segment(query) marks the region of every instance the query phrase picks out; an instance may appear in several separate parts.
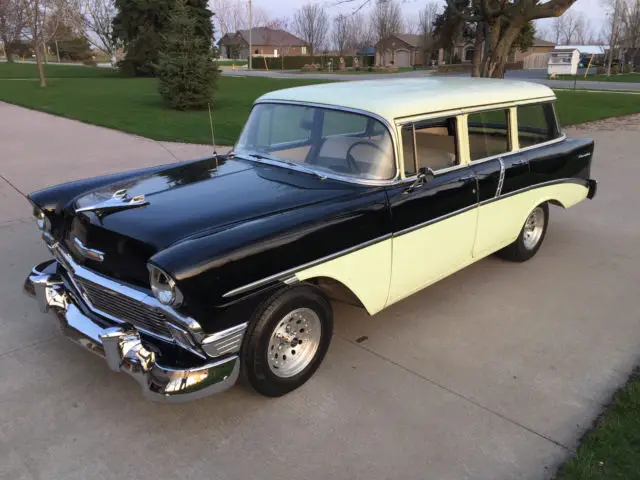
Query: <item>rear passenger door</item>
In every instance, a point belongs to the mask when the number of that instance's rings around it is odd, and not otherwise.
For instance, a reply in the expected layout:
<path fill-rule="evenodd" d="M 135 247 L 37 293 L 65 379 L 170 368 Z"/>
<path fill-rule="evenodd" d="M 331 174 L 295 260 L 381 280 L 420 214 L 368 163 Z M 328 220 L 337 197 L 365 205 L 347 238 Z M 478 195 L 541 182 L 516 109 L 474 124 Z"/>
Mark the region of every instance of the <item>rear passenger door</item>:
<path fill-rule="evenodd" d="M 403 150 L 405 180 L 388 188 L 393 232 L 392 274 L 388 305 L 401 299 L 454 272 L 471 261 L 476 227 L 477 186 L 474 171 L 467 165 L 461 164 L 460 151 L 460 118 L 453 117 L 412 123 L 403 126 L 401 133 Z M 436 175 L 425 183 L 412 189 L 419 168 L 431 168 Z"/>
<path fill-rule="evenodd" d="M 515 152 L 515 147 L 510 126 L 513 113 L 510 108 L 501 108 L 469 113 L 467 118 L 470 161 L 479 181 L 479 196 L 478 227 L 473 253 L 475 258 L 481 257 L 493 251 L 511 236 L 512 226 L 509 220 L 510 211 L 500 212 L 501 205 L 493 204 L 502 196 L 526 187 L 530 181 L 529 164 L 526 156 Z"/>

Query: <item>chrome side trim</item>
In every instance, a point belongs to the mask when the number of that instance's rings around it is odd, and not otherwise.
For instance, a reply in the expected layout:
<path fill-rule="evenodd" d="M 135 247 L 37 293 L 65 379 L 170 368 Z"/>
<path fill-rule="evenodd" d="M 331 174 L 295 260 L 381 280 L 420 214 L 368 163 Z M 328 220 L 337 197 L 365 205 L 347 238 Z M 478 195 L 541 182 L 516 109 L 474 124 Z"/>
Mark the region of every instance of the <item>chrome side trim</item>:
<path fill-rule="evenodd" d="M 500 167 L 500 171 L 498 184 L 495 196 L 493 197 L 498 198 L 501 194 L 504 182 L 506 169 L 505 168 L 504 162 L 502 158 L 499 158 Z"/>
<path fill-rule="evenodd" d="M 556 184 L 566 183 L 570 183 L 579 184 L 585 186 L 585 188 L 588 188 L 588 180 L 584 179 L 576 178 L 562 178 L 540 183 L 502 194 L 498 197 L 493 197 L 478 203 L 479 207 L 480 206 L 510 197 L 514 195 L 522 193 L 539 188 Z"/>
<path fill-rule="evenodd" d="M 232 353 L 237 353 L 241 347 L 245 332 L 248 326 L 248 323 L 244 323 L 210 335 L 203 339 L 202 344 L 203 349 L 210 357 L 216 357 Z"/>
<path fill-rule="evenodd" d="M 79 253 L 85 258 L 99 262 L 103 262 L 104 258 L 104 252 L 86 247 L 80 239 L 76 237 L 74 240 L 74 244 Z"/>
<path fill-rule="evenodd" d="M 276 280 L 287 281 L 289 276 L 300 270 L 308 268 L 372 245 L 390 238 L 394 238 L 411 232 L 473 209 L 486 204 L 537 188 L 560 183 L 574 183 L 583 184 L 586 186 L 587 180 L 575 178 L 563 178 L 537 184 L 494 197 L 479 203 L 475 203 L 469 206 L 413 226 L 391 234 L 387 234 L 377 238 L 310 262 L 275 274 L 237 288 L 229 291 L 222 295 L 223 298 L 229 298 L 267 284 Z"/>
<path fill-rule="evenodd" d="M 318 259 L 275 274 L 250 283 L 229 291 L 222 295 L 223 298 L 229 298 L 267 284 L 276 280 L 283 280 L 300 270 L 305 269 L 336 258 L 388 239 L 392 237 L 392 234 L 387 234 L 349 248 L 340 251 L 335 253 Z"/>
<path fill-rule="evenodd" d="M 419 229 L 426 227 L 430 225 L 447 219 L 457 215 L 474 209 L 478 207 L 478 202 L 468 206 L 457 210 L 436 218 L 415 225 L 399 231 L 398 232 L 394 232 L 393 237 L 398 237 L 412 232 Z"/>

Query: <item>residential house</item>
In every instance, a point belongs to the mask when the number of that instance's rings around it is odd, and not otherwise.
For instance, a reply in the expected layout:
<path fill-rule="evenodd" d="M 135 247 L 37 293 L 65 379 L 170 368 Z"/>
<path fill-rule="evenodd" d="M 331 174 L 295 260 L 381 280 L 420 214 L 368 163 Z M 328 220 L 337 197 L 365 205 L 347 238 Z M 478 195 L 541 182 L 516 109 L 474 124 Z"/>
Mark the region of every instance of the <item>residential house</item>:
<path fill-rule="evenodd" d="M 375 65 L 393 65 L 397 67 L 406 67 L 414 65 L 422 65 L 424 53 L 423 43 L 421 35 L 409 34 L 394 34 L 380 40 L 375 46 Z"/>
<path fill-rule="evenodd" d="M 529 49 L 522 51 L 518 49 L 509 56 L 507 61 L 510 63 L 518 62 L 522 62 L 525 69 L 546 68 L 549 60 L 551 51 L 555 49 L 555 44 L 551 42 L 537 38 L 533 38 L 533 44 Z M 446 52 L 441 48 L 438 55 L 438 64 L 447 63 L 452 63 L 455 57 L 461 63 L 472 63 L 474 52 L 474 44 L 471 42 L 467 43 L 458 43 L 451 52 Z"/>
<path fill-rule="evenodd" d="M 278 57 L 281 56 L 295 56 L 308 55 L 308 45 L 301 39 L 283 30 L 264 27 L 251 28 L 251 35 L 250 30 L 239 30 L 234 33 L 227 33 L 219 40 L 218 44 L 221 58 L 232 59 L 248 58 L 249 54 L 249 37 L 251 36 L 251 41 L 252 56 Z"/>

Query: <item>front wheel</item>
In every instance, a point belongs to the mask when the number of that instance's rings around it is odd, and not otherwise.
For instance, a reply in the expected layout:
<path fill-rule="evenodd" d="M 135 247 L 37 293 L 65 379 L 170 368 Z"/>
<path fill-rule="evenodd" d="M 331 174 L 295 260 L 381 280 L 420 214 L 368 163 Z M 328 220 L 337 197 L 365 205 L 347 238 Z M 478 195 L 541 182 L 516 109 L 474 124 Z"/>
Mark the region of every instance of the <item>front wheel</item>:
<path fill-rule="evenodd" d="M 274 397 L 281 396 L 303 385 L 315 372 L 322 362 L 331 341 L 333 326 L 333 319 L 331 305 L 319 290 L 309 285 L 302 285 L 279 291 L 267 300 L 257 311 L 251 323 L 242 351 L 244 375 L 254 389 L 264 395 Z"/>
<path fill-rule="evenodd" d="M 497 255 L 504 259 L 517 262 L 523 262 L 533 257 L 539 249 L 546 235 L 549 219 L 549 209 L 547 203 L 543 203 L 534 208 L 527 218 L 517 239 L 511 244 L 499 251 Z"/>

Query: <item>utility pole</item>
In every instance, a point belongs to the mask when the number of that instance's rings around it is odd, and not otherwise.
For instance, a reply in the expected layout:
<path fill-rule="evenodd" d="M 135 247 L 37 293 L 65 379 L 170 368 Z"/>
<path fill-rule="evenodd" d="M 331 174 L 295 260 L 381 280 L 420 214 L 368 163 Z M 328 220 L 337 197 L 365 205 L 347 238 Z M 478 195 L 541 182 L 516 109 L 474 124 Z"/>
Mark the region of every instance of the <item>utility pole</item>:
<path fill-rule="evenodd" d="M 252 0 L 248 0 L 249 2 L 249 51 L 248 66 L 248 70 L 252 70 Z"/>

